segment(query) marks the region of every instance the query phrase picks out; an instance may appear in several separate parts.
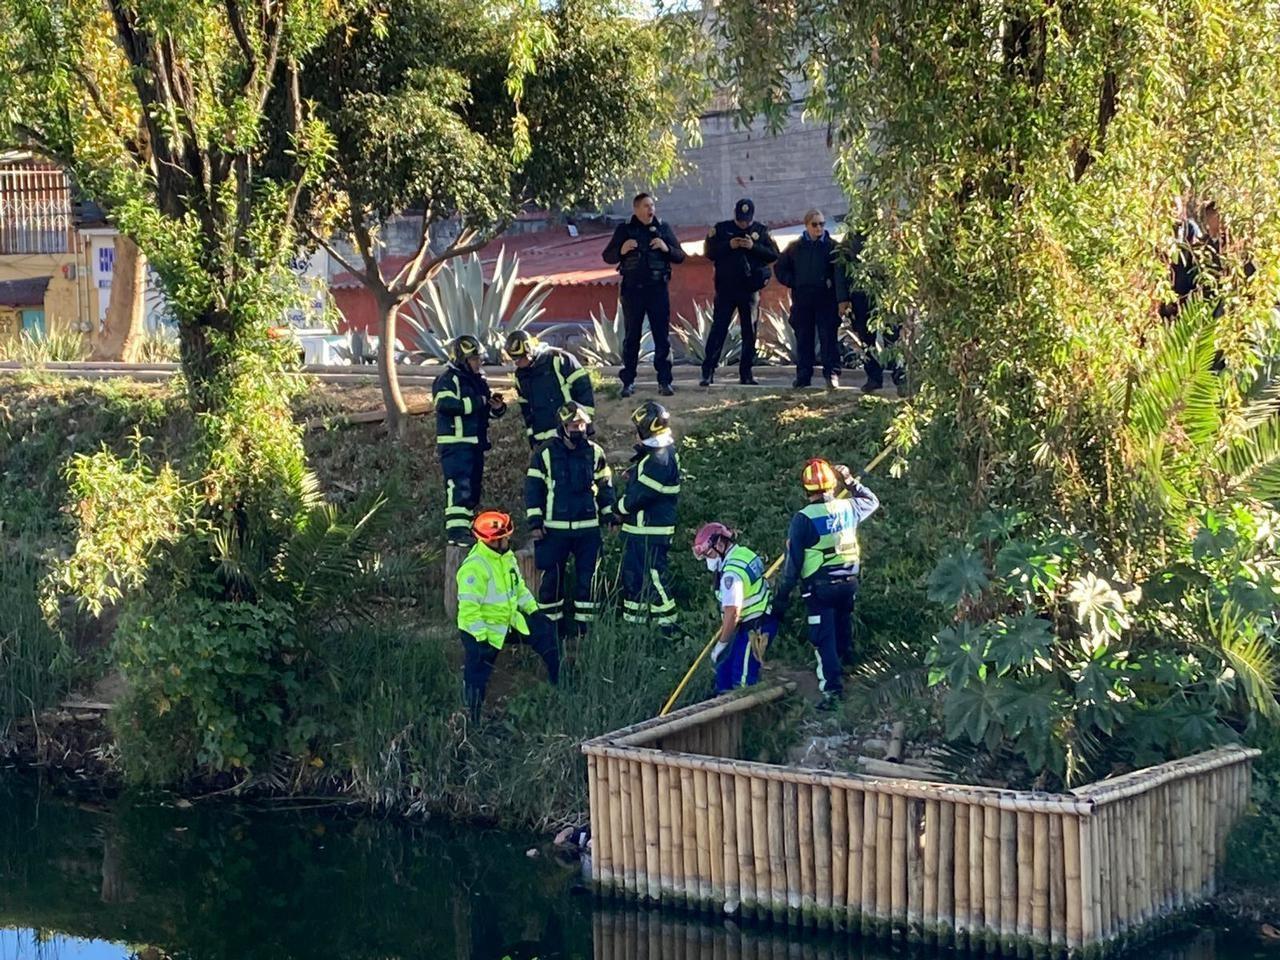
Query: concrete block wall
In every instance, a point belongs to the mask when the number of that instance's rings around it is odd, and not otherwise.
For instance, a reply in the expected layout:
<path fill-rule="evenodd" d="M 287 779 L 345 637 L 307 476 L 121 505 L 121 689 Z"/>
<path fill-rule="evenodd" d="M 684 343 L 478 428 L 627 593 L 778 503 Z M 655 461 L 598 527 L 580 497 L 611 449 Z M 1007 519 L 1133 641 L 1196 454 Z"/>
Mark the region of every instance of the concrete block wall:
<path fill-rule="evenodd" d="M 703 144 L 685 152 L 686 174 L 656 188 L 659 217 L 675 225 L 704 225 L 730 217 L 735 200 L 747 195 L 755 201 L 758 219 L 769 223 L 798 222 L 808 208 L 818 207 L 832 220 L 847 213 L 848 203 L 833 177 L 834 153 L 826 146 L 827 126 L 802 120 L 797 107 L 784 130 L 775 136 L 758 125 L 748 128 L 736 127 L 731 115 L 711 114 L 702 119 Z M 630 194 L 609 206 L 607 212 L 621 217 L 630 215 Z"/>

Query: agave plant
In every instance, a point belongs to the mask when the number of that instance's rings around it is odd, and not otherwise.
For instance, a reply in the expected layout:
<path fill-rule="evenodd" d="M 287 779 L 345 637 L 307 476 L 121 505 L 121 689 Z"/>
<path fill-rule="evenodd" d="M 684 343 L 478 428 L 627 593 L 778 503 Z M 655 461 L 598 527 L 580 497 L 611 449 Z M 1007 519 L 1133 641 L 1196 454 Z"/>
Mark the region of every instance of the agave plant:
<path fill-rule="evenodd" d="M 585 363 L 598 366 L 615 366 L 622 363 L 622 352 L 625 335 L 625 320 L 620 302 L 616 307 L 612 318 L 608 317 L 602 305 L 591 314 L 592 325 L 582 340 L 575 344 L 575 348 Z M 654 350 L 652 335 L 647 329 L 641 338 L 639 362 L 644 363 L 652 361 Z"/>
<path fill-rule="evenodd" d="M 450 261 L 407 306 L 405 338 L 419 359 L 447 360 L 447 344 L 456 337 L 469 334 L 480 342 L 485 352 L 485 362 L 501 363 L 503 342 L 510 332 L 525 328 L 543 314 L 543 305 L 552 288 L 541 282 L 519 300 L 504 321 L 512 302 L 518 281 L 518 256 L 507 260 L 504 247 L 495 262 L 492 280 L 486 283 L 482 263 L 478 253 Z"/>
<path fill-rule="evenodd" d="M 706 356 L 706 346 L 710 335 L 713 317 L 712 305 L 696 302 L 692 321 L 682 315 L 678 317 L 679 323 L 673 325 L 672 332 L 682 345 L 685 357 L 701 365 Z M 736 364 L 741 357 L 742 345 L 741 327 L 735 315 L 731 320 L 720 359 L 720 363 L 726 366 Z"/>
<path fill-rule="evenodd" d="M 785 312 L 771 309 L 763 309 L 759 311 L 757 322 L 757 357 L 767 363 L 785 365 L 793 363 L 796 352 L 795 332 L 789 323 Z"/>

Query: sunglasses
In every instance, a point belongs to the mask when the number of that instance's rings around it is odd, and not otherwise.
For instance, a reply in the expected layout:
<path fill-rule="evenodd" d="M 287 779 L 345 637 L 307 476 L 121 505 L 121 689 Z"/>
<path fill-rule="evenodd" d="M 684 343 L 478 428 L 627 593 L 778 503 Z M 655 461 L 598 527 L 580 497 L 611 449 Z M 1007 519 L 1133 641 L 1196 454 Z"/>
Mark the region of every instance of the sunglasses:
<path fill-rule="evenodd" d="M 826 223 L 825 219 L 820 221 L 811 221 L 809 225 L 819 227 L 825 227 Z"/>

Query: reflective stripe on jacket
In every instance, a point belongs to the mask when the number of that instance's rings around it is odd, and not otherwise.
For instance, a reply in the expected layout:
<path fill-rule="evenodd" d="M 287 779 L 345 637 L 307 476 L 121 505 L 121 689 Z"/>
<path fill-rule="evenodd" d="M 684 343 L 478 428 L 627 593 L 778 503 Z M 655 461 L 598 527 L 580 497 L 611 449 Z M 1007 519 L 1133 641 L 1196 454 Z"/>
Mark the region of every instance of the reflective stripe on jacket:
<path fill-rule="evenodd" d="M 670 536 L 674 534 L 678 499 L 680 491 L 680 470 L 674 443 L 662 447 L 637 446 L 636 461 L 624 494 L 617 504 L 618 511 L 623 517 L 623 532 L 635 534 Z"/>
<path fill-rule="evenodd" d="M 598 527 L 601 521 L 608 522 L 614 515 L 614 496 L 611 471 L 602 448 L 594 442 L 588 441 L 571 448 L 558 437 L 536 448 L 532 456 L 525 483 L 525 495 L 527 518 L 532 528 L 544 527 L 551 530 L 574 530 Z"/>
<path fill-rule="evenodd" d="M 476 542 L 456 573 L 458 604 L 457 623 L 459 630 L 469 634 L 478 641 L 501 649 L 510 629 L 527 636 L 530 632 L 525 616 L 538 610 L 536 601 L 524 582 L 514 551 L 499 553 L 482 542 Z"/>
<path fill-rule="evenodd" d="M 526 434 L 536 442 L 544 442 L 554 437 L 558 427 L 557 410 L 567 402 L 576 401 L 593 417 L 595 412 L 593 390 L 588 372 L 572 354 L 558 348 L 546 347 L 528 367 L 515 369 L 515 382 Z"/>
<path fill-rule="evenodd" d="M 488 448 L 488 422 L 501 416 L 489 407 L 490 388 L 484 375 L 461 370 L 451 365 L 433 383 L 432 394 L 436 410 L 437 444 L 479 444 L 484 450 Z"/>

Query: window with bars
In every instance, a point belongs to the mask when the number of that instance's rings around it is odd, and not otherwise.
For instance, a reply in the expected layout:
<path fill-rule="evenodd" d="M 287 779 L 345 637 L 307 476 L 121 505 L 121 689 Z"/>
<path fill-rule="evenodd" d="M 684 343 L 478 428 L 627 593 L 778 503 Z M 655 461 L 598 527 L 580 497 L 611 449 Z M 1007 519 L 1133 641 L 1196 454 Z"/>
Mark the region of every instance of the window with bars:
<path fill-rule="evenodd" d="M 74 221 L 69 180 L 62 171 L 54 167 L 34 165 L 0 166 L 0 255 L 70 253 L 74 248 Z"/>

